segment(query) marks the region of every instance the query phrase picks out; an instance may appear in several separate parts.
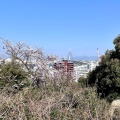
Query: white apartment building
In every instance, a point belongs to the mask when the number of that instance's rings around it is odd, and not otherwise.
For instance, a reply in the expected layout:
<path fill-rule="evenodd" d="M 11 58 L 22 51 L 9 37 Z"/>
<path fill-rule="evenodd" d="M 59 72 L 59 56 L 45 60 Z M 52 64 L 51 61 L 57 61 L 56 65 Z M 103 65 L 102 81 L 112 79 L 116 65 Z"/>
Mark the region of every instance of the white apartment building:
<path fill-rule="evenodd" d="M 80 77 L 82 77 L 86 78 L 87 76 L 88 71 L 89 73 L 88 65 L 83 65 L 81 66 L 75 66 L 74 69 L 74 78 L 76 82 L 77 82 Z"/>
<path fill-rule="evenodd" d="M 90 72 L 88 71 L 91 71 L 95 69 L 98 64 L 98 62 L 94 61 L 88 61 L 88 63 L 87 61 L 85 65 L 80 65 L 82 66 L 76 65 L 74 68 L 74 80 L 77 82 L 80 77 L 82 77 L 86 78 L 88 73 Z"/>

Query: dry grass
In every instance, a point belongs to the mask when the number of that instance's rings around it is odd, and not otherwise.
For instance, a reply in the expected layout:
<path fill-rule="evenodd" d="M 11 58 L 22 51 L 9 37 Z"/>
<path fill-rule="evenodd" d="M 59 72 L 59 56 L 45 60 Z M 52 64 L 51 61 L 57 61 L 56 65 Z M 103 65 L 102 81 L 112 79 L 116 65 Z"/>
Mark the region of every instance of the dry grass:
<path fill-rule="evenodd" d="M 7 120 L 110 120 L 110 118 L 108 114 L 109 104 L 104 100 L 100 100 L 97 96 L 94 88 L 82 88 L 75 83 L 64 83 L 60 86 L 47 86 L 43 88 L 45 89 L 35 88 L 31 88 L 33 87 L 26 88 L 16 94 L 8 95 L 3 92 L 1 92 L 0 97 L 0 119 Z M 114 119 L 118 120 L 119 115 L 116 115 Z"/>

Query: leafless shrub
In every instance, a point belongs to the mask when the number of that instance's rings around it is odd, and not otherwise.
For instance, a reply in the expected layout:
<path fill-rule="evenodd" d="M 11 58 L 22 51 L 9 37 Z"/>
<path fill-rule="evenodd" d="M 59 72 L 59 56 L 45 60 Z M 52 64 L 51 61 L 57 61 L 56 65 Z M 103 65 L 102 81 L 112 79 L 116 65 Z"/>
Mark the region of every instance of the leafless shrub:
<path fill-rule="evenodd" d="M 42 120 L 69 120 L 67 119 L 74 120 L 82 120 L 80 119 L 87 120 L 101 120 L 105 119 L 106 120 L 110 120 L 109 113 L 108 115 L 109 104 L 104 100 L 100 100 L 97 96 L 95 90 L 91 88 L 81 88 L 74 83 L 69 83 L 71 84 L 67 86 L 63 86 L 62 90 L 61 92 L 58 88 L 57 90 L 51 86 L 45 88 L 41 90 L 37 88 L 35 88 L 29 87 L 28 89 L 24 89 L 18 93 L 13 96 L 6 96 L 5 94 L 1 94 L 0 99 L 1 97 L 1 104 L 0 117 L 3 118 L 3 117 L 9 120 L 16 119 L 20 120 L 23 119 L 28 119 L 33 120 L 31 119 Z M 51 90 L 52 88 L 52 92 L 50 92 Z"/>

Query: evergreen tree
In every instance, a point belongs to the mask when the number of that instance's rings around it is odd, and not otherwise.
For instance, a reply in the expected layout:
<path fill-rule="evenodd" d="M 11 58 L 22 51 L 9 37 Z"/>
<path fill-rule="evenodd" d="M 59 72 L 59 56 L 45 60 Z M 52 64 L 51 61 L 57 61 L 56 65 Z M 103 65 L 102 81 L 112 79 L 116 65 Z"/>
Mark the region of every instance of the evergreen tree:
<path fill-rule="evenodd" d="M 4 87 L 8 86 L 12 87 L 15 86 L 19 88 L 21 88 L 27 85 L 29 85 L 28 75 L 26 71 L 25 73 L 25 70 L 23 70 L 22 66 L 16 62 L 14 61 L 12 61 L 8 63 L 4 63 L 4 64 L 0 66 L 0 88 L 4 88 Z"/>
<path fill-rule="evenodd" d="M 120 34 L 119 36 L 115 38 L 113 42 L 115 46 L 115 50 L 107 50 L 104 56 L 102 56 L 102 61 L 98 64 L 100 65 L 96 67 L 96 69 L 89 73 L 88 80 L 88 84 L 91 86 L 95 85 L 97 88 L 98 96 L 99 94 L 102 98 L 106 98 L 110 101 L 112 101 L 114 99 L 120 98 Z"/>

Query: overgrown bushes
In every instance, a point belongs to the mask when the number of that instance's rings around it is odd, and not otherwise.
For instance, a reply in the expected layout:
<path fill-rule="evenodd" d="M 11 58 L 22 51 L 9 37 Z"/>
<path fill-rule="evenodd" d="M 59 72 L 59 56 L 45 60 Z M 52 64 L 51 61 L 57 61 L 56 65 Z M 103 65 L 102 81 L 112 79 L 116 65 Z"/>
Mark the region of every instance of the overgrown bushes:
<path fill-rule="evenodd" d="M 40 88 L 33 87 L 29 87 L 25 88 L 21 91 L 20 91 L 13 96 L 7 95 L 2 92 L 2 94 L 0 94 L 0 104 L 1 102 L 0 111 L 0 117 L 6 119 L 10 120 L 15 119 L 23 119 L 34 120 L 32 119 L 39 120 L 75 120 L 98 119 L 102 119 L 109 120 L 108 110 L 109 106 L 109 102 L 108 104 L 105 100 L 101 100 L 97 97 L 96 92 L 96 90 L 92 88 L 81 88 L 80 86 L 73 82 L 69 82 L 68 86 L 64 85 L 60 86 L 62 90 L 58 89 L 55 89 L 60 87 L 56 85 L 53 89 L 54 86 L 47 86 L 40 90 Z M 49 91 L 53 90 L 52 91 L 52 92 Z"/>
<path fill-rule="evenodd" d="M 62 79 L 62 75 L 58 73 L 53 77 L 49 72 L 47 68 L 45 68 L 47 65 L 47 60 L 40 49 L 36 50 L 31 49 L 23 43 L 18 43 L 17 46 L 11 46 L 13 45 L 6 40 L 5 45 L 7 51 L 11 58 L 13 58 L 11 62 L 2 64 L 1 63 L 0 70 L 0 119 L 11 120 L 70 120 L 110 120 L 109 113 L 108 115 L 109 103 L 104 99 L 99 99 L 100 96 L 105 97 L 109 100 L 119 97 L 120 79 L 119 81 L 120 73 L 119 52 L 118 47 L 119 49 L 119 40 L 118 43 L 115 39 L 115 45 L 116 51 L 107 51 L 101 62 L 99 66 L 89 74 L 88 78 L 80 78 L 78 83 L 68 79 Z M 31 78 L 33 83 L 37 82 L 37 84 L 30 85 L 30 80 Z M 117 119 L 120 115 L 120 113 L 113 118 Z M 45 81 L 42 77 L 43 73 L 45 76 Z M 88 84 L 92 86 L 93 87 L 88 87 Z M 99 95 L 96 94 L 99 93 Z"/>

